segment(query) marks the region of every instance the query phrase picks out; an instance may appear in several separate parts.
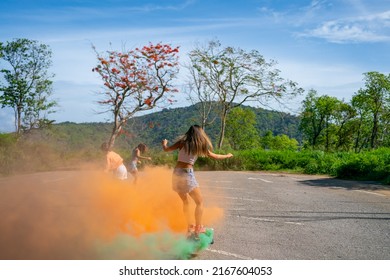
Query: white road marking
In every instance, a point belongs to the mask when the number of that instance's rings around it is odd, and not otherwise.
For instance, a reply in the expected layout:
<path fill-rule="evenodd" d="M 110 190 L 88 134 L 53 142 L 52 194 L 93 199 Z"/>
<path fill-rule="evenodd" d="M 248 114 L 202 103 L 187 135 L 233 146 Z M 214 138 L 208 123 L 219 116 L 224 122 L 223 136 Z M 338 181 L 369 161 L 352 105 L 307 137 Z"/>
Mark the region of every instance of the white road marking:
<path fill-rule="evenodd" d="M 257 178 L 249 177 L 248 180 L 260 180 L 267 183 L 272 183 L 274 182 L 270 181 L 260 178 Z"/>
<path fill-rule="evenodd" d="M 220 250 L 216 250 L 208 248 L 208 249 L 205 250 L 215 253 L 216 253 L 227 256 L 231 257 L 235 257 L 239 259 L 246 260 L 254 260 L 254 259 L 249 257 L 233 253 L 231 253 L 224 251 Z"/>
<path fill-rule="evenodd" d="M 207 197 L 222 198 L 236 200 L 250 201 L 257 202 L 264 202 L 264 200 L 254 199 L 247 198 L 233 197 L 222 196 L 214 195 L 207 195 Z"/>
<path fill-rule="evenodd" d="M 301 225 L 305 225 L 303 223 L 295 222 L 284 222 L 284 223 L 288 224 Z"/>
<path fill-rule="evenodd" d="M 266 222 L 270 222 L 281 223 L 297 225 L 304 225 L 303 223 L 297 222 L 289 222 L 279 221 L 271 219 L 259 218 L 255 217 L 251 217 L 235 216 L 237 217 L 250 220 L 254 220 Z"/>
<path fill-rule="evenodd" d="M 360 190 L 355 190 L 353 191 L 360 192 L 370 194 L 380 196 L 386 196 L 386 195 L 378 193 L 368 191 Z"/>
<path fill-rule="evenodd" d="M 259 179 L 262 181 L 268 183 L 272 183 L 272 181 L 270 181 L 263 179 Z"/>
<path fill-rule="evenodd" d="M 227 197 L 225 196 L 224 198 L 236 200 L 252 201 L 257 202 L 264 202 L 264 200 L 251 199 L 247 198 L 231 197 Z"/>
<path fill-rule="evenodd" d="M 214 188 L 217 189 L 225 189 L 236 190 L 240 190 L 240 188 L 228 187 L 212 187 L 214 190 Z"/>
<path fill-rule="evenodd" d="M 221 183 L 232 183 L 232 181 L 223 180 L 219 180 L 203 179 L 199 179 L 199 182 L 206 182 Z"/>

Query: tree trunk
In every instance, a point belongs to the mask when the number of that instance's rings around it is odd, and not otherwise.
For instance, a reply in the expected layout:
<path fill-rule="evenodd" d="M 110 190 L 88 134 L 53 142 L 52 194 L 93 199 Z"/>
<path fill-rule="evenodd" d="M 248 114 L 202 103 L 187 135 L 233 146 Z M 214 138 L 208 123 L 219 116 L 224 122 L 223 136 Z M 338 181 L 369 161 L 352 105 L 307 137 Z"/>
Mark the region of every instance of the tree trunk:
<path fill-rule="evenodd" d="M 109 141 L 109 148 L 112 149 L 114 145 L 116 139 L 120 132 L 122 128 L 122 124 L 118 121 L 115 121 Z"/>
<path fill-rule="evenodd" d="M 371 135 L 370 144 L 372 149 L 375 149 L 376 147 L 376 141 L 378 133 L 378 114 L 375 113 L 374 116 L 373 123 L 373 127 Z"/>
<path fill-rule="evenodd" d="M 17 125 L 16 129 L 17 135 L 20 135 L 21 133 L 21 124 L 22 110 L 21 106 L 18 106 L 17 111 Z"/>
<path fill-rule="evenodd" d="M 224 106 L 221 116 L 221 128 L 220 135 L 217 147 L 219 149 L 221 148 L 223 144 L 225 131 L 226 123 L 226 119 L 228 111 L 228 110 L 229 109 Z"/>

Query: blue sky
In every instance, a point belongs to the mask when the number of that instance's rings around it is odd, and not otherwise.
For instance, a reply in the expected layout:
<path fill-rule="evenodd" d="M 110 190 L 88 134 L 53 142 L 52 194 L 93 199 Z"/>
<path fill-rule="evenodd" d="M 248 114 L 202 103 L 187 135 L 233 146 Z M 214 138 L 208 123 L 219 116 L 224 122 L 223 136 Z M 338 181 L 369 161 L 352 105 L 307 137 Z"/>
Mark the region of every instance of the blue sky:
<path fill-rule="evenodd" d="M 282 76 L 295 81 L 306 90 L 313 88 L 320 94 L 325 94 L 349 101 L 353 94 L 364 85 L 363 73 L 375 70 L 388 75 L 390 63 L 390 0 L 248 0 L 234 1 L 176 0 L 170 1 L 144 0 L 67 1 L 63 0 L 44 1 L 40 0 L 1 0 L 0 5 L 0 41 L 4 42 L 19 38 L 27 38 L 49 45 L 53 52 L 53 65 L 50 71 L 55 74 L 53 98 L 59 103 L 58 112 L 49 116 L 59 122 L 68 121 L 79 122 L 107 121 L 109 116 L 95 113 L 102 108 L 97 107 L 98 92 L 102 84 L 97 74 L 90 71 L 96 64 L 96 57 L 91 47 L 95 45 L 99 51 L 130 49 L 152 43 L 160 42 L 180 46 L 181 61 L 186 61 L 187 53 L 197 44 L 204 44 L 213 39 L 217 39 L 225 46 L 239 47 L 246 50 L 258 50 L 267 60 L 272 59 L 276 60 Z M 13 114 L 11 110 L 0 109 L 0 133 L 13 129 Z M 294 113 L 298 111 L 301 99 L 289 101 Z M 186 106 L 185 96 L 179 93 L 177 106 Z"/>

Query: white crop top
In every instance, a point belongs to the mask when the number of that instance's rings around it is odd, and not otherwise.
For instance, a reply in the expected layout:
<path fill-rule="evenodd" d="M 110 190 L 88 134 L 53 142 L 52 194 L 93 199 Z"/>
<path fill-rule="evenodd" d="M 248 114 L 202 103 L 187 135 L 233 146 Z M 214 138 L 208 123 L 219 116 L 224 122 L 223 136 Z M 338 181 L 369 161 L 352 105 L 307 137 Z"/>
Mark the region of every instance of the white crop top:
<path fill-rule="evenodd" d="M 194 165 L 195 161 L 197 160 L 198 156 L 193 156 L 195 155 L 189 154 L 187 153 L 184 148 L 183 148 L 179 150 L 178 157 L 178 161 L 186 163 L 193 165 Z"/>

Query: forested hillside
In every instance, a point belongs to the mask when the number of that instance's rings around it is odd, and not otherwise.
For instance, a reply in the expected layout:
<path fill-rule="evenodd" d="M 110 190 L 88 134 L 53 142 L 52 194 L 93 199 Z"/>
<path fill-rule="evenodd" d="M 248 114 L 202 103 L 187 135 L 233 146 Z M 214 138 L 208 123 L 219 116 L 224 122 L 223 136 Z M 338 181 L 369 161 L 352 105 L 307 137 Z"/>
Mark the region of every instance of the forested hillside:
<path fill-rule="evenodd" d="M 16 173 L 55 170 L 67 168 L 74 169 L 86 164 L 95 167 L 98 163 L 103 169 L 104 163 L 104 155 L 100 150 L 101 143 L 108 140 L 113 126 L 109 123 L 83 123 L 79 124 L 66 122 L 52 125 L 50 129 L 34 129 L 18 138 L 13 134 L 0 134 L 0 175 L 6 175 Z M 349 152 L 327 153 L 321 151 L 294 149 L 266 149 L 259 147 L 254 149 L 234 150 L 234 158 L 224 161 L 216 161 L 200 158 L 195 167 L 206 170 L 285 170 L 310 174 L 326 174 L 341 178 L 369 180 L 377 180 L 389 184 L 390 178 L 388 169 L 389 163 L 389 149 L 384 148 L 377 150 L 355 153 Z M 113 149 L 122 155 L 126 163 L 130 161 L 131 149 L 140 142 L 144 142 L 149 145 L 150 149 L 147 154 L 153 157 L 152 165 L 166 165 L 173 166 L 175 162 L 174 154 L 162 152 L 160 144 L 161 140 L 165 138 L 173 142 L 175 138 L 186 131 L 190 125 L 199 122 L 195 105 L 183 108 L 166 109 L 162 111 L 134 118 L 127 125 L 126 130 L 117 139 Z M 261 136 L 270 131 L 275 135 L 285 134 L 292 138 L 300 138 L 297 128 L 299 121 L 297 117 L 281 113 L 247 107 L 255 112 L 256 118 L 256 125 Z M 219 123 L 217 119 L 213 124 L 205 129 L 214 141 L 218 137 Z"/>
<path fill-rule="evenodd" d="M 1 174 L 10 174 L 16 170 L 33 171 L 40 171 L 64 168 L 74 168 L 81 162 L 101 162 L 104 157 L 100 149 L 102 142 L 108 141 L 113 127 L 111 123 L 82 123 L 62 122 L 64 123 L 52 124 L 49 128 L 33 129 L 23 134 L 19 137 L 14 134 L 0 134 L 0 160 Z M 130 160 L 131 149 L 141 142 L 147 143 L 154 158 L 153 164 L 167 164 L 165 157 L 160 160 L 158 155 L 161 151 L 160 142 L 164 139 L 168 139 L 171 143 L 179 136 L 185 133 L 191 124 L 200 124 L 199 115 L 196 104 L 189 107 L 165 109 L 161 111 L 133 118 L 127 124 L 125 128 L 116 140 L 113 149 L 121 154 L 126 162 Z M 301 138 L 297 128 L 299 124 L 298 118 L 287 114 L 249 107 L 245 107 L 256 114 L 256 125 L 258 133 L 262 136 L 271 130 L 275 136 L 283 133 L 292 138 Z M 210 118 L 216 117 L 215 121 L 210 125 L 206 127 L 206 131 L 215 145 L 218 138 L 220 121 L 215 112 Z M 242 127 L 238 133 L 246 128 Z"/>
<path fill-rule="evenodd" d="M 116 141 L 115 147 L 121 149 L 127 149 L 139 142 L 143 142 L 152 147 L 159 147 L 161 140 L 165 138 L 173 142 L 178 136 L 186 132 L 190 125 L 200 123 L 200 119 L 196 104 L 187 107 L 164 109 L 161 111 L 133 118 L 126 126 L 125 130 Z M 90 146 L 99 146 L 101 142 L 107 140 L 110 135 L 111 124 L 107 123 L 86 123 L 78 124 L 66 122 L 54 125 L 50 132 L 46 132 L 63 144 L 68 145 L 74 149 Z M 298 130 L 299 121 L 297 117 L 287 114 L 279 112 L 250 107 L 244 107 L 255 112 L 257 122 L 256 126 L 260 134 L 263 135 L 268 131 L 272 131 L 274 135 L 285 134 L 300 141 L 301 136 Z M 218 137 L 220 122 L 218 116 L 214 114 L 210 118 L 216 117 L 215 121 L 210 125 L 205 129 L 214 143 Z"/>

